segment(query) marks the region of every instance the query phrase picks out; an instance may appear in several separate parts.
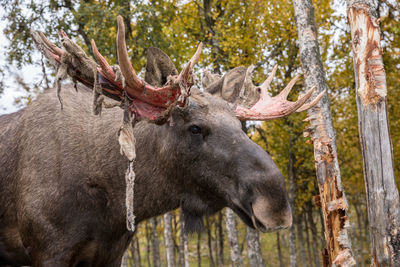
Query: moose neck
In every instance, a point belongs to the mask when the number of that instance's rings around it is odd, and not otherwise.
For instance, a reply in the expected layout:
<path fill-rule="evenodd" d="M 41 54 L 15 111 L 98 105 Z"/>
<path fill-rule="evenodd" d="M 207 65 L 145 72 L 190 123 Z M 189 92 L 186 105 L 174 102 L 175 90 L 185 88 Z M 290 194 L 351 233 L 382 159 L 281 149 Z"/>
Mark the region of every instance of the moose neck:
<path fill-rule="evenodd" d="M 134 165 L 134 169 L 136 176 L 134 195 L 134 205 L 135 213 L 138 222 L 154 216 L 160 215 L 164 213 L 179 207 L 182 191 L 177 175 L 172 171 L 174 168 L 168 165 L 171 163 L 164 156 L 171 153 L 162 153 L 162 146 L 159 142 L 165 138 L 165 131 L 167 126 L 159 126 L 144 122 L 136 125 L 134 129 L 135 135 L 137 139 L 136 147 L 137 157 Z"/>

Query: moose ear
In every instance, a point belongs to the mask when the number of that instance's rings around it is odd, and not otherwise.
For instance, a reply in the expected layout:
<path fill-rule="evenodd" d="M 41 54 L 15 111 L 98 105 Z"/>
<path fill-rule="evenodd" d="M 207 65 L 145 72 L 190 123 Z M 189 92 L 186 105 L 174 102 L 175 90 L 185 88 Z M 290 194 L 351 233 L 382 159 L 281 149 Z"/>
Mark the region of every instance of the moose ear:
<path fill-rule="evenodd" d="M 157 87 L 161 87 L 167 82 L 167 78 L 171 75 L 178 75 L 178 72 L 170 58 L 160 49 L 155 47 L 148 48 L 147 56 L 147 60 L 145 76 L 145 82 Z"/>
<path fill-rule="evenodd" d="M 203 72 L 202 83 L 203 88 L 207 88 L 213 83 L 219 80 L 220 80 L 221 76 L 218 74 L 214 74 L 210 72 L 211 71 L 205 69 Z"/>
<path fill-rule="evenodd" d="M 208 92 L 214 95 L 219 96 L 226 100 L 230 102 L 234 102 L 238 95 L 240 90 L 244 83 L 246 71 L 245 67 L 238 67 L 231 70 L 225 74 L 221 79 L 216 76 L 210 76 L 214 74 L 206 74 L 205 79 L 212 82 L 204 89 Z"/>
<path fill-rule="evenodd" d="M 214 81 L 205 88 L 206 91 L 214 95 L 222 97 L 223 99 L 227 101 L 235 104 L 239 104 L 247 107 L 253 104 L 258 101 L 259 97 L 259 93 L 256 87 L 252 84 L 251 75 L 254 67 L 250 67 L 247 69 L 244 67 L 238 67 L 231 70 L 225 74 L 222 78 L 217 79 L 216 80 L 214 76 Z M 209 79 L 206 75 L 207 79 Z"/>

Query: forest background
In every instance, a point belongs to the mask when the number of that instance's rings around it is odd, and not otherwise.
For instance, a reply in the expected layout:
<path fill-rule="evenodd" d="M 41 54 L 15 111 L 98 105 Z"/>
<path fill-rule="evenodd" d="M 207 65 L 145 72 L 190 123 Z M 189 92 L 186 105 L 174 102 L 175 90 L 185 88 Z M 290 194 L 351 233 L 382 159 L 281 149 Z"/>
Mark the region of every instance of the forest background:
<path fill-rule="evenodd" d="M 244 1 L 224 0 L 220 1 L 204 0 L 189 1 L 67 0 L 0 0 L 2 25 L 0 65 L 0 112 L 4 113 L 27 105 L 41 92 L 53 86 L 54 69 L 48 67 L 33 45 L 29 29 L 42 31 L 58 44 L 57 30 L 62 29 L 91 55 L 90 39 L 95 39 L 100 51 L 113 64 L 116 60 L 115 40 L 116 34 L 116 15 L 123 15 L 127 28 L 126 40 L 133 67 L 137 70 L 144 69 L 146 52 L 149 47 L 155 46 L 167 53 L 179 68 L 191 57 L 200 41 L 206 45 L 196 70 L 200 82 L 203 68 L 222 74 L 233 67 L 255 65 L 254 83 L 262 82 L 275 64 L 279 66 L 272 91 L 274 95 L 297 74 L 302 74 L 292 1 L 252 0 Z M 327 77 L 332 114 L 336 131 L 339 162 L 344 190 L 350 205 L 348 213 L 351 225 L 350 233 L 355 257 L 359 266 L 370 264 L 368 219 L 357 123 L 357 114 L 350 30 L 347 22 L 345 0 L 315 0 L 314 4 L 320 49 Z M 321 266 L 321 252 L 324 245 L 324 240 L 321 211 L 312 198 L 319 194 L 314 166 L 313 147 L 309 138 L 302 136 L 307 123 L 302 121 L 307 114 L 297 114 L 286 118 L 259 124 L 247 124 L 248 134 L 252 139 L 269 152 L 287 180 L 287 185 L 291 184 L 295 206 L 293 229 L 256 236 L 261 239 L 261 255 L 266 266 L 288 266 L 292 255 L 299 266 Z M 377 0 L 382 36 L 383 58 L 387 77 L 389 121 L 394 155 L 396 182 L 400 184 L 400 91 L 400 4 L 396 0 Z M 220 212 L 205 219 L 206 228 L 203 233 L 190 235 L 188 245 L 191 266 L 230 266 L 230 247 L 225 226 L 225 212 Z M 130 250 L 130 266 L 151 266 L 166 265 L 166 255 L 164 241 L 164 228 L 165 218 L 160 217 L 141 223 Z M 168 228 L 173 238 L 176 264 L 183 265 L 180 212 L 171 212 L 172 227 Z M 237 218 L 238 244 L 245 266 L 249 265 L 248 249 L 249 229 Z M 300 79 L 290 97 L 294 100 L 302 90 L 304 82 Z"/>

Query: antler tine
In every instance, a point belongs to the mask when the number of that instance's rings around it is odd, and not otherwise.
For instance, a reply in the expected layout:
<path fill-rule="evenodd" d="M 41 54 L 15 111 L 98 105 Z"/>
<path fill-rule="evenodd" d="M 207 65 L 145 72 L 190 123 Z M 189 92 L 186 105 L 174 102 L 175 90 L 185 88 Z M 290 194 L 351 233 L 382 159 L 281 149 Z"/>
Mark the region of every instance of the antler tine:
<path fill-rule="evenodd" d="M 317 104 L 324 95 L 326 92 L 326 90 L 323 91 L 319 94 L 318 95 L 315 99 L 306 104 L 305 104 L 295 111 L 297 112 L 301 112 L 306 110 L 312 107 Z M 316 87 L 311 88 L 313 89 Z"/>
<path fill-rule="evenodd" d="M 108 63 L 107 61 L 101 54 L 98 50 L 96 44 L 94 40 L 92 38 L 91 42 L 92 50 L 95 57 L 103 73 L 106 77 L 108 79 L 111 81 L 115 80 L 115 74 L 111 67 Z"/>
<path fill-rule="evenodd" d="M 135 71 L 131 65 L 126 46 L 125 37 L 125 28 L 122 16 L 118 16 L 117 19 L 118 24 L 117 41 L 117 53 L 119 65 L 122 73 L 125 78 L 127 85 L 132 88 L 136 88 L 143 87 L 143 83 L 139 77 L 137 76 Z"/>
<path fill-rule="evenodd" d="M 303 96 L 297 100 L 297 101 L 293 103 L 292 108 L 289 110 L 292 111 L 285 115 L 288 115 L 292 113 L 297 110 L 304 105 L 304 104 L 311 96 L 315 88 L 316 87 L 313 87 Z"/>
<path fill-rule="evenodd" d="M 193 68 L 195 64 L 198 60 L 201 54 L 202 50 L 202 47 L 203 45 L 201 41 L 195 53 L 189 61 L 185 66 L 180 73 L 178 77 L 178 81 L 183 79 L 186 80 L 187 80 L 189 74 L 191 69 Z"/>
<path fill-rule="evenodd" d="M 279 94 L 277 97 L 281 97 L 279 98 L 285 99 L 287 98 L 291 90 L 299 78 L 301 76 L 297 75 L 289 82 L 289 83 Z"/>
<path fill-rule="evenodd" d="M 262 89 L 260 98 L 256 104 L 249 109 L 238 105 L 235 111 L 237 117 L 241 120 L 270 120 L 287 116 L 296 111 L 299 112 L 309 109 L 318 103 L 325 93 L 325 91 L 321 92 L 318 96 L 307 104 L 304 103 L 310 98 L 314 91 L 315 87 L 306 92 L 304 96 L 300 97 L 297 101 L 293 102 L 287 100 L 287 96 L 294 85 L 299 78 L 299 76 L 297 76 L 291 80 L 287 86 L 275 97 L 270 97 L 267 91 L 276 71 L 276 65 L 267 80 L 262 85 L 260 88 Z"/>
<path fill-rule="evenodd" d="M 53 52 L 59 56 L 61 56 L 64 52 L 63 50 L 58 47 L 50 41 L 47 38 L 42 32 L 39 32 L 39 35 L 40 37 L 49 49 L 53 51 Z"/>
<path fill-rule="evenodd" d="M 263 83 L 260 87 L 262 94 L 263 92 L 267 93 L 270 88 L 270 85 L 274 77 L 277 70 L 278 65 L 276 64 L 275 64 L 270 75 L 269 76 Z"/>

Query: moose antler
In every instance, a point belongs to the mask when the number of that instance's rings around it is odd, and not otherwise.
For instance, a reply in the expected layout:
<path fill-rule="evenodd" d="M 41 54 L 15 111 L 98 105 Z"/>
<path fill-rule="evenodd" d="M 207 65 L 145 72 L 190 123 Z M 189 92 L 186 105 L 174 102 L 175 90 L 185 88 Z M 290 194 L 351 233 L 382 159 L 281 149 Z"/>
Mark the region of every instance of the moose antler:
<path fill-rule="evenodd" d="M 202 47 L 202 43 L 200 43 L 195 54 L 183 69 L 179 75 L 169 77 L 168 83 L 161 87 L 154 87 L 138 77 L 130 62 L 126 48 L 125 37 L 125 29 L 122 17 L 118 15 L 117 50 L 119 68 L 111 67 L 97 49 L 95 42 L 91 40 L 92 47 L 94 55 L 98 63 L 98 65 L 84 53 L 82 49 L 70 40 L 64 32 L 60 33 L 65 50 L 59 48 L 46 38 L 44 34 L 32 31 L 32 36 L 34 41 L 42 53 L 58 70 L 62 69 L 75 80 L 79 81 L 87 86 L 96 88 L 97 84 L 101 86 L 101 94 L 118 101 L 128 100 L 130 104 L 129 107 L 130 111 L 135 114 L 136 119 L 144 118 L 159 123 L 165 122 L 168 117 L 169 110 L 175 105 L 183 106 L 190 93 L 190 89 L 193 84 L 191 72 L 201 53 Z M 61 79 L 67 75 L 59 75 Z"/>
<path fill-rule="evenodd" d="M 325 93 L 325 90 L 318 94 L 316 98 L 306 104 L 305 103 L 311 96 L 315 88 L 310 89 L 306 94 L 296 101 L 292 102 L 287 100 L 287 96 L 299 77 L 297 76 L 291 80 L 287 86 L 275 97 L 271 97 L 268 92 L 272 81 L 277 69 L 276 65 L 269 76 L 260 87 L 257 88 L 260 94 L 259 100 L 249 109 L 239 105 L 236 107 L 235 114 L 241 120 L 256 120 L 261 121 L 270 120 L 287 116 L 295 112 L 300 112 L 309 109 L 319 102 Z"/>

